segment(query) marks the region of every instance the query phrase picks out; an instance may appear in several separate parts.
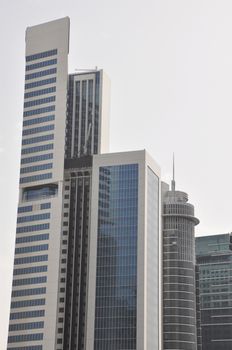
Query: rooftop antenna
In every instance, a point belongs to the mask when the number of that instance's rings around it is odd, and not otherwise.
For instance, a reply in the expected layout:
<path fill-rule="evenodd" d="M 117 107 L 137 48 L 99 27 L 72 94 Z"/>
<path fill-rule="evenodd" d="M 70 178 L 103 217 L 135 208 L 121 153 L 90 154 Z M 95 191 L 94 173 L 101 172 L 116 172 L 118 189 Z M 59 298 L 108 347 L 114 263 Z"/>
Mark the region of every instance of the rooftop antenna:
<path fill-rule="evenodd" d="M 172 191 L 175 191 L 175 163 L 174 152 L 173 154 L 173 177 L 171 183 L 171 187 Z"/>

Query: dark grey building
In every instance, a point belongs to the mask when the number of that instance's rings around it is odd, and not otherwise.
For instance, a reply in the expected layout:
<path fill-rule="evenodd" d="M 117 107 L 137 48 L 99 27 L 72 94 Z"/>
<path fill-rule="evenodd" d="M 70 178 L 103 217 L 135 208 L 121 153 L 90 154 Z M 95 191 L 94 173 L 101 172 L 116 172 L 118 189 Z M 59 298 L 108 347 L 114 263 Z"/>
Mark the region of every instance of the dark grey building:
<path fill-rule="evenodd" d="M 211 236 L 199 237 L 196 238 L 196 253 L 199 272 L 199 281 L 200 303 L 201 317 L 202 339 L 202 350 L 232 350 L 232 233 L 227 234 L 223 234 Z"/>
<path fill-rule="evenodd" d="M 170 350 L 179 349 L 188 350 L 197 350 L 196 295 L 195 290 L 196 286 L 195 279 L 195 247 L 194 228 L 200 222 L 194 215 L 194 208 L 192 204 L 188 203 L 188 195 L 183 192 L 175 190 L 175 182 L 173 179 L 171 190 L 168 190 L 168 186 L 164 183 L 162 192 L 163 196 L 163 225 L 162 229 L 163 233 L 163 350 Z"/>

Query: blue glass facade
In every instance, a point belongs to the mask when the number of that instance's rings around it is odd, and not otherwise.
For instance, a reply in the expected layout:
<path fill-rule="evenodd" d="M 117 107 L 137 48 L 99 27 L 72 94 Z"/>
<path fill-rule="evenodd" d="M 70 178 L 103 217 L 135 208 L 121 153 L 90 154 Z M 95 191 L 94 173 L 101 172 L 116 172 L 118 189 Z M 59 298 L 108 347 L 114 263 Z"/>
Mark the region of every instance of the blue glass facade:
<path fill-rule="evenodd" d="M 123 349 L 136 349 L 136 332 L 137 292 L 137 244 L 138 222 L 138 164 L 100 167 L 99 180 L 99 197 L 98 220 L 97 247 L 96 299 L 95 310 L 95 325 L 94 350 Z"/>

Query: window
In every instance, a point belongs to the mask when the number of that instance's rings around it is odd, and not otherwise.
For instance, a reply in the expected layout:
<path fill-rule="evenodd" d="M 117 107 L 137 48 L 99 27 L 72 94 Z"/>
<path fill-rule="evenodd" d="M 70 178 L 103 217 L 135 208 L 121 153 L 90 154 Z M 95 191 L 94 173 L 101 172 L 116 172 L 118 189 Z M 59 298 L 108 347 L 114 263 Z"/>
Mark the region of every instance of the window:
<path fill-rule="evenodd" d="M 48 134 L 50 135 L 45 135 L 31 138 L 22 140 L 22 145 L 25 145 L 33 143 L 42 142 L 50 140 L 53 140 L 54 138 L 54 134 Z M 24 151 L 25 150 L 22 150 L 22 155 Z M 36 147 L 33 148 L 36 149 Z"/>
<path fill-rule="evenodd" d="M 56 92 L 56 87 L 54 86 L 55 87 L 50 87 L 45 89 L 37 90 L 30 92 L 25 93 L 24 96 L 25 99 L 28 98 L 42 95 L 50 93 L 52 93 Z"/>
<path fill-rule="evenodd" d="M 47 125 L 39 127 L 28 129 L 23 130 L 23 136 L 32 135 L 32 134 L 44 132 L 54 130 L 55 128 L 54 124 L 51 124 Z"/>
<path fill-rule="evenodd" d="M 50 213 L 45 213 L 41 214 L 31 215 L 27 216 L 19 217 L 18 216 L 17 223 L 22 223 L 26 222 L 35 221 L 41 220 L 50 219 Z"/>
<path fill-rule="evenodd" d="M 49 229 L 49 225 L 50 226 L 47 222 L 46 224 L 42 224 L 34 225 L 19 227 L 16 229 L 16 233 L 32 232 L 34 231 L 45 230 Z"/>
<path fill-rule="evenodd" d="M 47 265 L 42 265 L 44 266 L 35 266 L 24 268 L 14 269 L 13 274 L 14 275 L 31 274 L 45 272 L 47 272 Z"/>
<path fill-rule="evenodd" d="M 45 174 L 38 175 L 32 176 L 31 176 L 20 178 L 20 183 L 24 183 L 31 182 L 40 181 L 45 179 L 49 179 L 52 178 L 52 173 L 47 173 Z"/>
<path fill-rule="evenodd" d="M 31 205 L 29 206 L 19 207 L 18 209 L 18 213 L 21 213 L 28 212 L 32 211 L 32 206 Z"/>
<path fill-rule="evenodd" d="M 16 248 L 15 249 L 15 255 L 19 254 L 23 254 L 28 253 L 41 251 L 48 250 L 48 244 L 42 244 L 44 245 L 31 246 Z"/>
<path fill-rule="evenodd" d="M 46 164 L 31 166 L 23 168 L 21 168 L 20 172 L 21 174 L 34 172 L 43 170 L 52 169 L 53 165 L 53 163 L 46 163 Z"/>
<path fill-rule="evenodd" d="M 53 159 L 53 153 L 47 153 L 49 154 L 44 154 L 37 156 L 25 158 L 21 159 L 21 164 L 31 163 L 33 162 L 37 162 L 50 159 Z"/>
<path fill-rule="evenodd" d="M 21 243 L 32 242 L 44 240 L 48 240 L 49 238 L 49 234 L 47 233 L 45 234 L 40 234 L 31 236 L 21 237 L 17 237 L 16 239 L 16 243 Z"/>
<path fill-rule="evenodd" d="M 26 62 L 47 57 L 57 55 L 57 49 L 53 49 L 48 51 L 47 51 L 31 55 L 27 56 L 26 57 Z"/>
<path fill-rule="evenodd" d="M 43 317 L 45 315 L 45 311 L 43 310 L 37 310 L 35 311 L 19 312 L 15 313 L 11 313 L 10 316 L 10 320 L 19 319 L 30 318 L 39 317 Z"/>
<path fill-rule="evenodd" d="M 44 199 L 48 197 L 52 197 L 57 196 L 58 192 L 58 185 L 56 184 L 49 184 L 47 185 L 37 186 L 31 187 L 24 189 L 23 194 L 23 200 L 30 201 L 42 199 Z M 42 203 L 41 206 L 43 205 Z"/>
<path fill-rule="evenodd" d="M 8 343 L 22 342 L 31 341 L 35 341 L 42 340 L 43 338 L 43 333 L 37 333 L 39 334 L 33 333 L 35 334 L 27 334 L 11 336 L 8 337 Z"/>
<path fill-rule="evenodd" d="M 44 322 L 42 321 L 40 322 L 23 323 L 9 325 L 9 331 L 18 331 L 31 329 L 35 329 L 44 328 Z"/>
<path fill-rule="evenodd" d="M 27 148 L 22 149 L 22 150 L 21 154 L 24 155 L 22 154 L 34 153 L 43 151 L 50 150 L 54 148 L 53 144 L 49 144 L 45 145 L 38 146 Z"/>
<path fill-rule="evenodd" d="M 51 105 L 53 106 L 44 107 L 40 108 L 27 111 L 26 110 L 23 114 L 24 117 L 33 116 L 31 115 L 36 115 L 49 112 L 54 111 L 55 111 L 55 105 Z"/>
<path fill-rule="evenodd" d="M 55 96 L 50 96 L 52 97 L 49 97 L 41 99 L 34 100 L 25 102 L 24 104 L 24 108 L 26 108 L 42 104 L 51 103 L 49 102 L 53 102 L 57 99 L 56 98 Z"/>
<path fill-rule="evenodd" d="M 46 288 L 44 287 L 40 288 L 27 289 L 12 291 L 12 297 L 20 297 L 24 296 L 35 295 L 46 294 Z"/>
<path fill-rule="evenodd" d="M 27 74 L 25 76 L 25 80 L 28 80 L 37 78 L 48 75 L 55 74 L 56 74 L 57 70 L 56 68 L 53 68 L 49 69 L 41 71 L 35 73 Z"/>
<path fill-rule="evenodd" d="M 52 77 L 54 78 L 51 78 L 43 80 L 37 81 L 30 83 L 25 84 L 25 90 L 45 85 L 56 83 L 56 77 Z"/>
<path fill-rule="evenodd" d="M 49 60 L 40 62 L 33 64 L 27 65 L 26 67 L 26 71 L 32 70 L 48 66 L 52 65 L 57 64 L 57 59 L 51 59 L 53 60 Z"/>
<path fill-rule="evenodd" d="M 47 278 L 46 276 L 43 276 L 39 277 L 29 278 L 13 280 L 13 286 L 18 286 L 25 285 L 36 284 L 45 283 L 47 282 Z"/>
<path fill-rule="evenodd" d="M 19 308 L 24 307 L 22 308 L 26 307 L 37 306 L 45 305 L 45 298 L 41 299 L 37 299 L 27 300 L 15 301 L 11 302 L 11 308 Z"/>

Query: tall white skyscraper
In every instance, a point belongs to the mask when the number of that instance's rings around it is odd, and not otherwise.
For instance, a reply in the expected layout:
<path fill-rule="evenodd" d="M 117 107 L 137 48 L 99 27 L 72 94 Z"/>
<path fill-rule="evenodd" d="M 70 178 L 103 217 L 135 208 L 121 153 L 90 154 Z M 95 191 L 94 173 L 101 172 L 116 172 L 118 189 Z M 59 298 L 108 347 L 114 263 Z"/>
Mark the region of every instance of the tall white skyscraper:
<path fill-rule="evenodd" d="M 20 185 L 14 266 L 8 342 L 7 349 L 16 350 L 125 350 L 156 350 L 160 349 L 160 243 L 160 168 L 145 151 L 104 154 L 108 151 L 109 81 L 102 69 L 68 75 L 69 19 L 64 18 L 29 28 L 26 32 L 26 65 Z"/>

